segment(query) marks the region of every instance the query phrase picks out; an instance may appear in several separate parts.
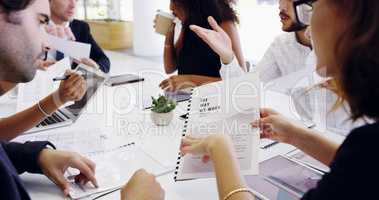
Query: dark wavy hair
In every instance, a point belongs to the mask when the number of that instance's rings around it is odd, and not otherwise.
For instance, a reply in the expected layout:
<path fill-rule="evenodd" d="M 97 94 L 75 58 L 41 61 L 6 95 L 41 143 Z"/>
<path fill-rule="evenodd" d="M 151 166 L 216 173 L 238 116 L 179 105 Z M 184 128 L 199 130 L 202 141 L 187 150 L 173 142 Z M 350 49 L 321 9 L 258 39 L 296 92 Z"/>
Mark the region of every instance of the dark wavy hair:
<path fill-rule="evenodd" d="M 26 9 L 34 0 L 0 0 L 0 6 L 2 7 L 2 11 L 7 13 L 19 11 Z"/>
<path fill-rule="evenodd" d="M 219 0 L 219 4 L 222 10 L 222 16 L 225 20 L 226 21 L 232 21 L 236 23 L 239 23 L 239 19 L 238 15 L 236 11 L 233 7 L 234 3 L 235 5 L 235 0 Z"/>
<path fill-rule="evenodd" d="M 355 120 L 364 117 L 370 118 L 379 121 L 379 0 L 339 0 L 330 2 L 336 9 L 340 17 L 346 19 L 344 26 L 344 32 L 339 39 L 335 49 L 336 55 L 336 59 L 339 69 L 336 79 L 342 99 L 348 101 L 351 111 L 351 117 Z"/>
<path fill-rule="evenodd" d="M 188 19 L 182 24 L 187 25 L 194 24 L 199 25 L 203 25 L 207 24 L 207 18 L 212 15 L 219 24 L 226 21 L 232 21 L 238 24 L 238 17 L 235 11 L 232 7 L 232 0 L 171 0 L 171 2 L 183 9 Z"/>

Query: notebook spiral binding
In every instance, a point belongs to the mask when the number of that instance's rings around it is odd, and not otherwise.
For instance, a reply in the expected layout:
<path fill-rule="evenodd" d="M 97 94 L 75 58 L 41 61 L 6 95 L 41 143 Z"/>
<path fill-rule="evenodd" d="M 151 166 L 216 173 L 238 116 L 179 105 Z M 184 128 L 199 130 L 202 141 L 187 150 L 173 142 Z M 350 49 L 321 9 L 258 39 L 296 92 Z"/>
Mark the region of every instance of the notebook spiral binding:
<path fill-rule="evenodd" d="M 182 137 L 183 139 L 186 135 L 188 126 L 189 119 L 190 117 L 190 113 L 192 102 L 192 97 L 194 89 L 191 89 L 190 92 L 190 96 L 191 96 L 189 100 L 188 101 L 186 117 L 183 128 Z M 178 175 L 180 162 L 182 158 L 182 157 L 179 151 L 177 160 L 176 165 L 176 166 L 174 174 L 174 179 L 175 183 L 177 181 L 177 177 Z"/>

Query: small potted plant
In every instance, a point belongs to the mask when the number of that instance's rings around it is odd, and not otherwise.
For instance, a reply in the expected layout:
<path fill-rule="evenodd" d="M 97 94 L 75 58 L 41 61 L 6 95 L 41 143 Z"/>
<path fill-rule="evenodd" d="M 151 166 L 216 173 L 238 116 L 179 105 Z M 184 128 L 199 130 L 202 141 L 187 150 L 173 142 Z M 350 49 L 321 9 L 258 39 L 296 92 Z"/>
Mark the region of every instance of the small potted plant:
<path fill-rule="evenodd" d="M 176 107 L 176 102 L 164 96 L 160 95 L 158 99 L 152 97 L 152 101 L 151 118 L 154 123 L 158 126 L 165 126 L 169 125 L 172 120 L 174 116 L 174 112 L 173 111 Z"/>

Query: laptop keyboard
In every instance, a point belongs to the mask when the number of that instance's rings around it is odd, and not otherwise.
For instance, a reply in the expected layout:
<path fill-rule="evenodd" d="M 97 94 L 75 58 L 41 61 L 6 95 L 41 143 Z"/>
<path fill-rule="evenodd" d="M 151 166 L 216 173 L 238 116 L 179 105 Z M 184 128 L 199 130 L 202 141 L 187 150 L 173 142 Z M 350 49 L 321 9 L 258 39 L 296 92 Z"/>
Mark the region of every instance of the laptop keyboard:
<path fill-rule="evenodd" d="M 63 116 L 58 115 L 56 112 L 51 115 L 51 116 L 46 118 L 41 122 L 36 127 L 40 128 L 41 127 L 47 126 L 53 124 L 61 123 L 66 121 L 67 118 L 68 120 L 68 116 L 66 115 L 62 112 L 58 110 Z M 66 119 L 63 118 L 66 117 Z"/>

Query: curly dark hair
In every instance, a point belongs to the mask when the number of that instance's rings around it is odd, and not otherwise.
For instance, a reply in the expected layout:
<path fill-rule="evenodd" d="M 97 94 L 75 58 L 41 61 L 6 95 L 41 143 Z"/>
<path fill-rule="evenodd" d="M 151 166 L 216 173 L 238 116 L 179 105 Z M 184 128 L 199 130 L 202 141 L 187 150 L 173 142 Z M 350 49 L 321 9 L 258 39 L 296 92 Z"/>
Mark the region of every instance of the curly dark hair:
<path fill-rule="evenodd" d="M 0 6 L 1 6 L 3 11 L 8 13 L 12 12 L 19 11 L 26 9 L 34 0 L 0 0 Z"/>
<path fill-rule="evenodd" d="M 237 13 L 233 7 L 234 4 L 235 6 L 235 0 L 219 0 L 219 4 L 222 10 L 222 16 L 225 20 L 226 21 L 232 21 L 236 23 L 239 23 L 239 18 Z"/>
<path fill-rule="evenodd" d="M 339 13 L 347 21 L 344 28 L 345 32 L 340 37 L 335 50 L 337 58 L 339 72 L 336 77 L 342 98 L 350 104 L 352 119 L 356 120 L 363 117 L 379 120 L 379 31 L 379 0 L 367 0 L 363 1 L 347 0 L 344 1 L 332 1 L 338 10 L 344 10 Z"/>
<path fill-rule="evenodd" d="M 226 21 L 232 21 L 238 24 L 238 17 L 235 11 L 232 7 L 232 0 L 172 0 L 170 1 L 183 9 L 187 17 L 186 21 L 182 23 L 185 25 L 195 24 L 198 25 L 203 25 L 207 24 L 207 18 L 212 15 L 219 24 Z"/>

